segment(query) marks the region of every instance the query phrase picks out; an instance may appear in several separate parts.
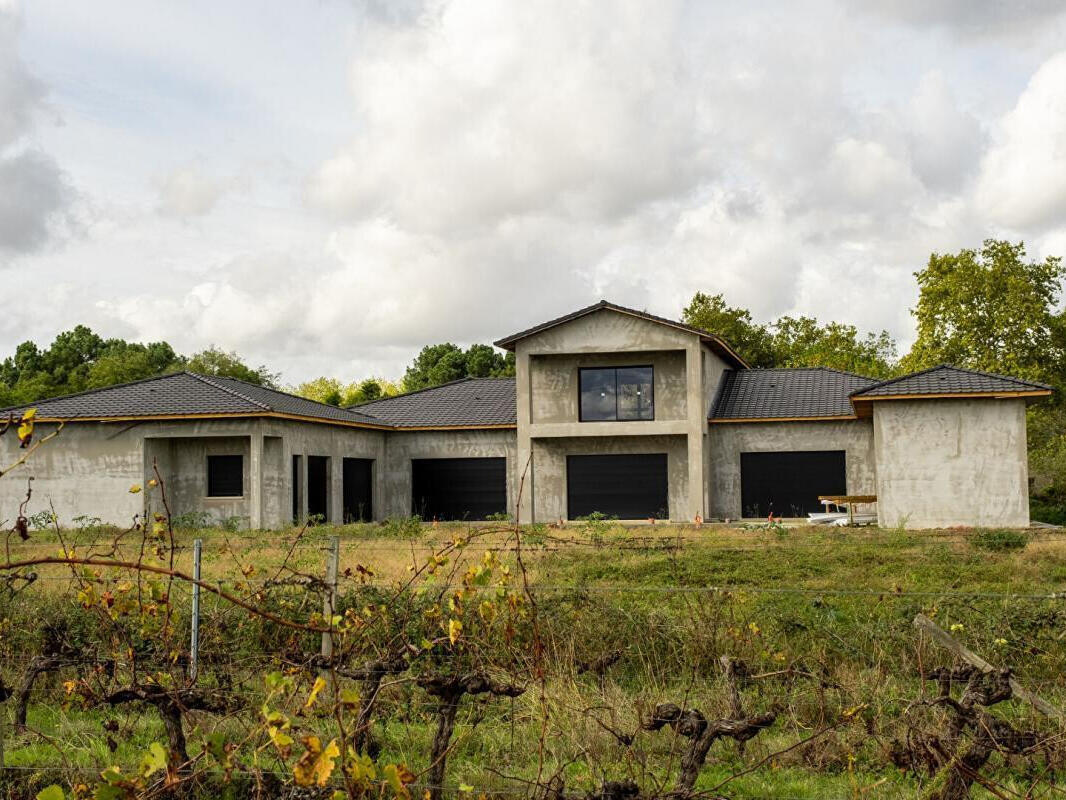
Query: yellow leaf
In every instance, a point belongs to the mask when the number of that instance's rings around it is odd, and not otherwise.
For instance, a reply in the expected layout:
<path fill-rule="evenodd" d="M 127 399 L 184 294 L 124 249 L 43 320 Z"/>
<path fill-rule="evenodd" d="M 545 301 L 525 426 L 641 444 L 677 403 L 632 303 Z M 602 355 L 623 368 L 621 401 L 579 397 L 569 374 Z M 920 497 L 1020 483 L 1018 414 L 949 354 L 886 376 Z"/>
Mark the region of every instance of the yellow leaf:
<path fill-rule="evenodd" d="M 454 645 L 458 640 L 462 634 L 463 626 L 461 621 L 457 619 L 450 619 L 448 626 L 448 633 L 450 642 Z"/>
<path fill-rule="evenodd" d="M 134 494 L 140 493 L 142 490 L 141 484 L 133 484 L 129 489 L 129 493 Z"/>
<path fill-rule="evenodd" d="M 411 797 L 406 785 L 413 782 L 415 776 L 404 765 L 388 764 L 381 769 L 397 800 L 407 800 Z"/>
<path fill-rule="evenodd" d="M 158 771 L 166 768 L 167 764 L 167 755 L 165 750 L 161 744 L 157 742 L 153 742 L 150 746 L 148 751 L 142 756 L 140 767 L 141 776 L 148 777 Z"/>
<path fill-rule="evenodd" d="M 302 740 L 305 747 L 305 752 L 293 767 L 294 777 L 297 784 L 301 786 L 325 786 L 334 768 L 334 761 L 339 755 L 339 747 L 334 739 L 323 749 L 318 736 L 308 736 Z"/>
<path fill-rule="evenodd" d="M 326 680 L 320 676 L 316 678 L 304 707 L 309 708 L 313 706 L 317 699 L 317 696 L 326 685 Z"/>
<path fill-rule="evenodd" d="M 25 421 L 24 422 L 33 420 L 36 416 L 37 411 L 36 408 L 28 408 L 22 413 L 21 417 L 21 421 Z"/>

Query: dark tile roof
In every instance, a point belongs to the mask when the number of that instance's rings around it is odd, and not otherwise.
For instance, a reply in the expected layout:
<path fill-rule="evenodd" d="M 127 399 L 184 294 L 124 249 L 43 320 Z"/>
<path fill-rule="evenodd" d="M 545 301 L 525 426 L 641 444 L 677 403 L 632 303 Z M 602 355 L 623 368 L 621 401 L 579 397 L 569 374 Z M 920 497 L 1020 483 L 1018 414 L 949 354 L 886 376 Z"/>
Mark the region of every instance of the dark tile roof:
<path fill-rule="evenodd" d="M 514 349 L 515 342 L 551 328 L 602 310 L 610 310 L 638 317 L 643 319 L 672 327 L 698 335 L 705 341 L 726 361 L 739 368 L 744 368 L 748 366 L 744 361 L 723 338 L 714 333 L 673 320 L 601 300 L 602 301 L 511 335 L 498 340 L 493 344 L 504 349 Z"/>
<path fill-rule="evenodd" d="M 516 386 L 514 378 L 467 378 L 431 388 L 366 403 L 352 408 L 378 420 L 400 427 L 460 427 L 516 425 Z"/>
<path fill-rule="evenodd" d="M 3 417 L 29 407 L 36 408 L 38 417 L 46 419 L 113 418 L 209 415 L 288 414 L 315 419 L 381 426 L 381 422 L 363 414 L 319 403 L 275 390 L 234 379 L 210 376 L 185 371 L 43 400 L 38 402 L 0 411 Z"/>
<path fill-rule="evenodd" d="M 855 399 L 871 399 L 878 396 L 946 394 L 997 394 L 1042 391 L 1050 391 L 1051 387 L 1044 384 L 944 364 L 928 369 L 880 382 L 853 392 Z"/>
<path fill-rule="evenodd" d="M 709 415 L 711 419 L 762 419 L 824 417 L 853 417 L 854 413 L 849 398 L 849 394 L 876 383 L 873 379 L 850 373 L 822 367 L 817 368 L 733 370 L 724 373 Z"/>

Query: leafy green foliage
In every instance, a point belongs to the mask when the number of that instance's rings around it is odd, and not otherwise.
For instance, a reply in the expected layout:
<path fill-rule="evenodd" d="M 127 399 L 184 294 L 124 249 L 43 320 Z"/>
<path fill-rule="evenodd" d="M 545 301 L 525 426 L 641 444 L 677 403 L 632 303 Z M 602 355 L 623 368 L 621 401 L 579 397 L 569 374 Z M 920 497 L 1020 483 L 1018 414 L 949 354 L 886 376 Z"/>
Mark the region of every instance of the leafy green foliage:
<path fill-rule="evenodd" d="M 897 356 L 895 340 L 886 332 L 861 334 L 855 326 L 834 322 L 822 323 L 812 317 L 783 317 L 767 325 L 756 323 L 748 310 L 727 305 L 722 294 L 711 296 L 698 292 L 682 313 L 682 320 L 688 324 L 721 335 L 752 367 L 828 367 L 875 377 L 886 377 L 893 373 Z"/>
<path fill-rule="evenodd" d="M 0 406 L 14 405 L 161 375 L 185 369 L 203 373 L 237 378 L 261 385 L 275 385 L 277 377 L 262 366 L 256 369 L 246 366 L 237 355 L 212 348 L 187 358 L 178 355 L 166 341 L 142 344 L 115 338 L 104 339 L 85 326 L 79 325 L 58 335 L 49 347 L 42 349 L 30 340 L 18 345 L 14 354 L 0 362 Z"/>
<path fill-rule="evenodd" d="M 403 391 L 416 391 L 468 377 L 506 377 L 514 375 L 514 353 L 503 354 L 485 344 L 473 344 L 465 351 L 450 342 L 425 346 L 406 371 L 403 381 Z"/>
<path fill-rule="evenodd" d="M 254 369 L 244 364 L 236 353 L 212 347 L 191 356 L 185 363 L 185 369 L 202 374 L 234 378 L 255 384 L 276 388 L 279 374 L 271 373 L 264 364 Z"/>
<path fill-rule="evenodd" d="M 754 322 L 751 313 L 746 309 L 726 305 L 723 294 L 709 295 L 698 291 L 682 313 L 682 321 L 689 325 L 714 333 L 722 337 L 753 367 L 777 367 L 771 334 L 766 326 Z"/>
<path fill-rule="evenodd" d="M 965 249 L 956 254 L 932 254 L 925 269 L 915 274 L 921 292 L 914 312 L 918 327 L 916 343 L 903 361 L 905 369 L 916 370 L 944 363 L 1053 383 L 1062 383 L 1066 343 L 1063 314 L 1055 312 L 1065 271 L 1060 258 L 1050 256 L 1041 261 L 1027 261 L 1024 244 L 986 239 L 980 251 Z"/>
<path fill-rule="evenodd" d="M 291 391 L 296 394 L 318 402 L 341 407 L 356 405 L 387 397 L 394 396 L 400 392 L 400 387 L 393 382 L 380 378 L 368 378 L 358 382 L 343 384 L 340 380 L 323 376 L 299 385 Z"/>
<path fill-rule="evenodd" d="M 970 542 L 979 549 L 995 552 L 1006 552 L 1024 549 L 1028 543 L 1028 537 L 1024 532 L 1007 529 L 978 530 L 973 536 Z"/>

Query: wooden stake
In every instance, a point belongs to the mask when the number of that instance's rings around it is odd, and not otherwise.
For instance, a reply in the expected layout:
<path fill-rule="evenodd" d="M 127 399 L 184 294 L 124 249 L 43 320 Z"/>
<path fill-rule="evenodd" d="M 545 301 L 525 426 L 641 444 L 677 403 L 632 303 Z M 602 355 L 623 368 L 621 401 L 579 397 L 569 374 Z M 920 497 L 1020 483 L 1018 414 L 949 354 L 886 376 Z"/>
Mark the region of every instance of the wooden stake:
<path fill-rule="evenodd" d="M 914 626 L 930 635 L 933 640 L 955 654 L 961 659 L 985 672 L 993 671 L 994 667 L 978 655 L 968 649 L 924 614 L 917 614 L 913 622 Z M 1047 716 L 1066 721 L 1066 713 L 1037 695 L 1024 688 L 1018 681 L 1011 677 L 1009 680 L 1013 695 L 1027 702 Z"/>

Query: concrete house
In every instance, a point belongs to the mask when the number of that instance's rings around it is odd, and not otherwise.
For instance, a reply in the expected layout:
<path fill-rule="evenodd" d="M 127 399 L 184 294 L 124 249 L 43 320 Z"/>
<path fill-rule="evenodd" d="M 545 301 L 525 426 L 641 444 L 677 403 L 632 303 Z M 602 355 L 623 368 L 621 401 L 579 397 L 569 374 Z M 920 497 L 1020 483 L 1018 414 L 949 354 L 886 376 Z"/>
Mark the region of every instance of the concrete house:
<path fill-rule="evenodd" d="M 81 514 L 124 525 L 143 510 L 143 496 L 128 489 L 161 474 L 172 511 L 240 519 L 251 528 L 277 528 L 310 517 L 336 522 L 419 515 L 424 519 L 480 519 L 517 512 L 521 522 L 555 522 L 599 512 L 625 520 L 704 520 L 803 515 L 819 508 L 818 494 L 876 495 L 879 523 L 919 528 L 959 525 L 1028 526 L 1025 404 L 1051 394 L 1048 386 L 944 365 L 884 382 L 830 369 L 751 369 L 727 342 L 712 333 L 604 301 L 496 341 L 517 356 L 515 379 L 468 379 L 343 410 L 233 379 L 184 372 L 36 403 L 39 437 L 63 423 L 63 432 L 0 480 L 0 518 L 12 518 L 31 484 L 30 513 L 53 506 L 64 523 Z M 18 458 L 18 440 L 0 438 L 0 469 Z"/>

